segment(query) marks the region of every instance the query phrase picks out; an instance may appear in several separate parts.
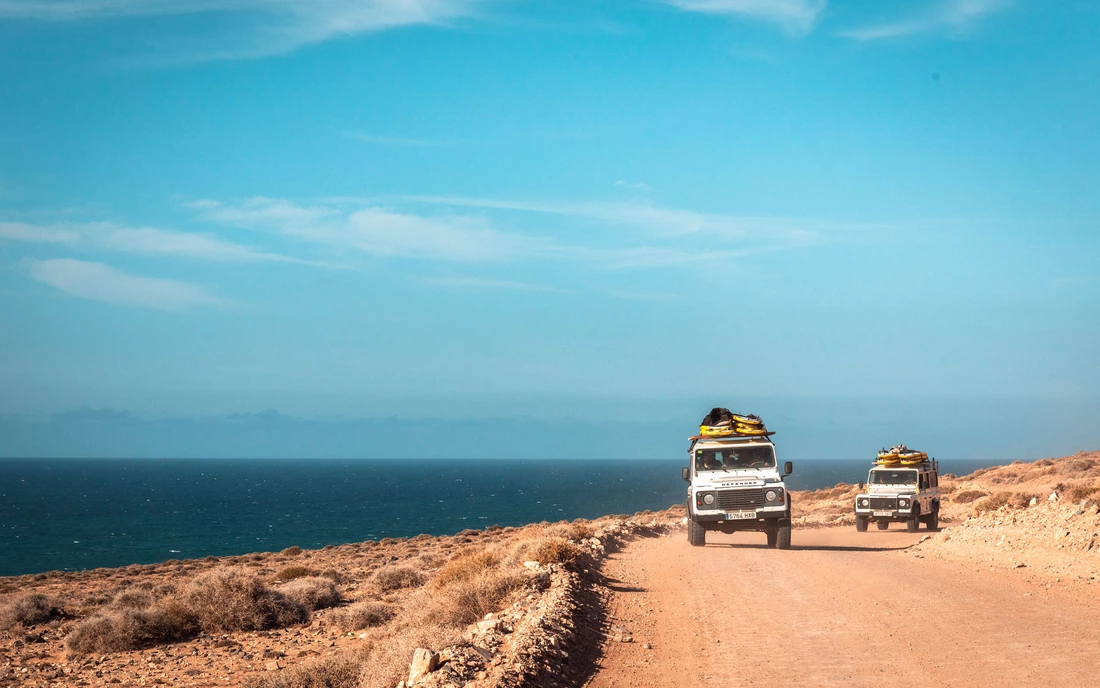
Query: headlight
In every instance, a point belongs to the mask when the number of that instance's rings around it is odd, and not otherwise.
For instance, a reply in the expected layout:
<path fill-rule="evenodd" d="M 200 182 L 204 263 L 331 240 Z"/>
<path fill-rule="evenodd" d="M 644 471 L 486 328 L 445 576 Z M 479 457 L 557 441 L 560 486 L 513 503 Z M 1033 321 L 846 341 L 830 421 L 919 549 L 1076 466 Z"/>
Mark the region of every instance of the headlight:
<path fill-rule="evenodd" d="M 865 508 L 869 506 L 869 500 L 866 498 L 862 498 L 858 500 L 858 502 L 860 507 L 864 507 Z"/>
<path fill-rule="evenodd" d="M 714 503 L 715 499 L 713 494 L 706 494 L 703 498 L 704 504 L 711 505 Z"/>
<path fill-rule="evenodd" d="M 773 490 L 769 490 L 765 493 L 765 497 L 767 501 L 775 501 L 777 497 L 777 493 Z"/>
<path fill-rule="evenodd" d="M 899 504 L 899 508 L 907 508 L 909 505 L 909 499 L 904 498 L 900 498 L 898 504 Z"/>

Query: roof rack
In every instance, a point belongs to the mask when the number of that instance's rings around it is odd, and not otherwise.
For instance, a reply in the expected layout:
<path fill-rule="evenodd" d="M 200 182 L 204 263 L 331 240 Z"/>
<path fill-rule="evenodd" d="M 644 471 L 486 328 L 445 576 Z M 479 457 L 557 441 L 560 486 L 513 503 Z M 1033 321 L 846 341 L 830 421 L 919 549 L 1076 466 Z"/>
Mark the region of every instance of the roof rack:
<path fill-rule="evenodd" d="M 708 436 L 698 435 L 689 437 L 689 440 L 696 441 L 704 440 L 725 441 L 741 440 L 744 441 L 770 437 L 776 433 L 772 431 L 768 431 L 757 435 L 738 435 L 716 436 Z"/>
<path fill-rule="evenodd" d="M 891 469 L 908 468 L 914 469 L 924 467 L 929 465 L 934 469 L 938 471 L 938 458 L 930 457 L 920 462 L 912 463 L 903 463 L 899 461 L 894 463 L 887 464 L 881 463 L 877 460 L 873 460 L 873 468 L 887 468 Z"/>
<path fill-rule="evenodd" d="M 749 436 L 747 435 L 733 435 L 722 437 L 709 437 L 698 435 L 690 437 L 689 453 L 693 453 L 695 449 L 696 444 L 701 441 L 712 441 L 733 443 L 738 442 L 746 442 L 754 440 L 765 440 L 774 445 L 770 437 L 776 433 L 771 431 L 758 435 Z"/>

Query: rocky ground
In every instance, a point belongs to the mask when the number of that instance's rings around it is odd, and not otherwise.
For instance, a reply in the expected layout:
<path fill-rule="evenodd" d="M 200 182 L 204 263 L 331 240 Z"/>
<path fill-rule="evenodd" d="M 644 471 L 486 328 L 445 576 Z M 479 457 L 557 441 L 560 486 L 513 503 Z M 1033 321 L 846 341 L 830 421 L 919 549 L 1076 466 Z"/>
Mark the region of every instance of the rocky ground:
<path fill-rule="evenodd" d="M 612 648 L 634 643 L 633 629 L 607 614 L 629 585 L 608 577 L 602 563 L 606 555 L 633 539 L 679 530 L 685 520 L 682 506 L 664 512 L 564 523 L 465 531 L 456 535 L 355 543 L 313 551 L 297 550 L 79 572 L 59 572 L 0 579 L 0 686 L 249 686 L 253 688 L 392 688 L 402 682 L 409 686 L 567 686 L 584 680 Z M 906 540 L 892 556 L 904 556 L 916 566 L 945 566 L 968 571 L 998 570 L 994 583 L 1074 589 L 1091 600 L 1100 568 L 1100 452 L 985 469 L 965 477 L 943 476 L 942 530 Z M 820 567 L 840 556 L 831 540 L 853 531 L 852 504 L 858 487 L 844 484 L 823 490 L 793 493 L 796 550 L 813 529 L 825 528 Z M 863 533 L 856 546 L 843 545 L 845 565 L 860 566 L 859 551 L 886 534 Z"/>
<path fill-rule="evenodd" d="M 1100 502 L 1100 452 L 1081 452 L 1073 456 L 1029 462 L 1017 461 L 1011 464 L 979 470 L 967 476 L 945 474 L 940 477 L 940 489 L 944 496 L 940 516 L 941 524 L 961 523 L 974 516 L 1007 505 L 1014 507 L 1027 506 L 1033 498 L 1044 500 L 1055 492 L 1061 500 L 1076 503 L 1092 498 Z M 796 527 L 812 528 L 854 524 L 853 502 L 860 490 L 856 484 L 840 483 L 833 487 L 814 491 L 796 491 L 792 493 L 793 516 Z"/>
<path fill-rule="evenodd" d="M 966 476 L 943 475 L 939 484 L 944 495 L 941 511 L 941 529 L 911 549 L 913 556 L 939 558 L 970 566 L 1012 569 L 1021 577 L 1047 586 L 1097 582 L 1100 577 L 1100 452 L 1082 452 L 1072 456 L 1011 464 L 980 470 Z M 856 485 L 841 484 L 819 491 L 795 492 L 792 496 L 796 529 L 855 525 L 851 504 L 859 491 Z"/>
<path fill-rule="evenodd" d="M 592 584 L 600 557 L 626 539 L 679 527 L 684 512 L 678 507 L 668 512 L 515 528 L 492 528 L 449 536 L 373 541 L 311 551 L 297 550 L 71 573 L 62 571 L 0 580 L 0 686 L 206 686 L 247 685 L 256 688 L 395 686 L 400 682 L 420 686 L 558 686 L 592 665 L 590 654 L 602 633 L 601 610 Z M 122 613 L 137 602 L 139 612 L 168 609 L 208 576 L 229 570 L 250 575 L 268 592 L 286 590 L 303 581 L 330 581 L 340 595 L 333 605 L 315 607 L 302 622 L 260 630 L 196 631 L 192 636 L 169 642 L 137 640 L 138 648 L 109 651 L 74 651 L 73 640 L 97 618 L 128 619 Z"/>

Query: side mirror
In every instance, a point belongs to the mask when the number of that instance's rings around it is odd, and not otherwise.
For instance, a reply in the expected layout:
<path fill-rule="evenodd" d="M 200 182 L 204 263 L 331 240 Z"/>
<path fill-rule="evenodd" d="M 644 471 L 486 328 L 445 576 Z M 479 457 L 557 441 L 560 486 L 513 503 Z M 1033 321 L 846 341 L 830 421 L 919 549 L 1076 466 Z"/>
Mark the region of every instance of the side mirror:
<path fill-rule="evenodd" d="M 865 483 L 861 481 L 861 482 L 858 483 L 858 487 L 860 491 L 864 490 L 865 488 Z"/>
<path fill-rule="evenodd" d="M 683 480 L 691 482 L 690 481 L 690 476 L 689 467 L 682 467 L 682 476 Z"/>
<path fill-rule="evenodd" d="M 793 472 L 793 463 L 789 461 L 784 463 L 784 477 L 791 475 Z"/>

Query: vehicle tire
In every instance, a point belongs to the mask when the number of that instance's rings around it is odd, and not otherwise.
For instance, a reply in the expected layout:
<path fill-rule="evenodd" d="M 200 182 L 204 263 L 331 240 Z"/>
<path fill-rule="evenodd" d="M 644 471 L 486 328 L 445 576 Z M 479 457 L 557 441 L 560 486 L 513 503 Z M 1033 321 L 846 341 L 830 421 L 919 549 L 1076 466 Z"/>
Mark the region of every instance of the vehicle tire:
<path fill-rule="evenodd" d="M 866 532 L 868 529 L 868 518 L 864 516 L 855 516 L 855 524 L 857 532 Z"/>
<path fill-rule="evenodd" d="M 778 528 L 769 526 L 765 528 L 765 532 L 767 540 L 767 546 L 770 548 L 774 548 L 777 546 L 778 532 Z"/>
<path fill-rule="evenodd" d="M 777 530 L 777 538 L 775 548 L 781 550 L 788 550 L 791 546 L 791 525 L 786 525 L 784 526 L 780 526 Z"/>
<path fill-rule="evenodd" d="M 927 517 L 927 526 L 928 530 L 937 531 L 939 530 L 939 521 L 938 517 L 939 505 L 937 503 L 933 505 L 932 513 Z"/>
<path fill-rule="evenodd" d="M 693 520 L 689 520 L 688 529 L 688 537 L 690 545 L 693 546 L 700 547 L 705 546 L 705 530 L 700 524 Z"/>
<path fill-rule="evenodd" d="M 906 522 L 906 526 L 907 532 L 912 533 L 918 532 L 921 519 L 919 509 L 914 511 Z"/>
<path fill-rule="evenodd" d="M 877 529 L 882 530 L 888 530 L 890 523 L 889 521 L 876 521 L 876 525 Z"/>

